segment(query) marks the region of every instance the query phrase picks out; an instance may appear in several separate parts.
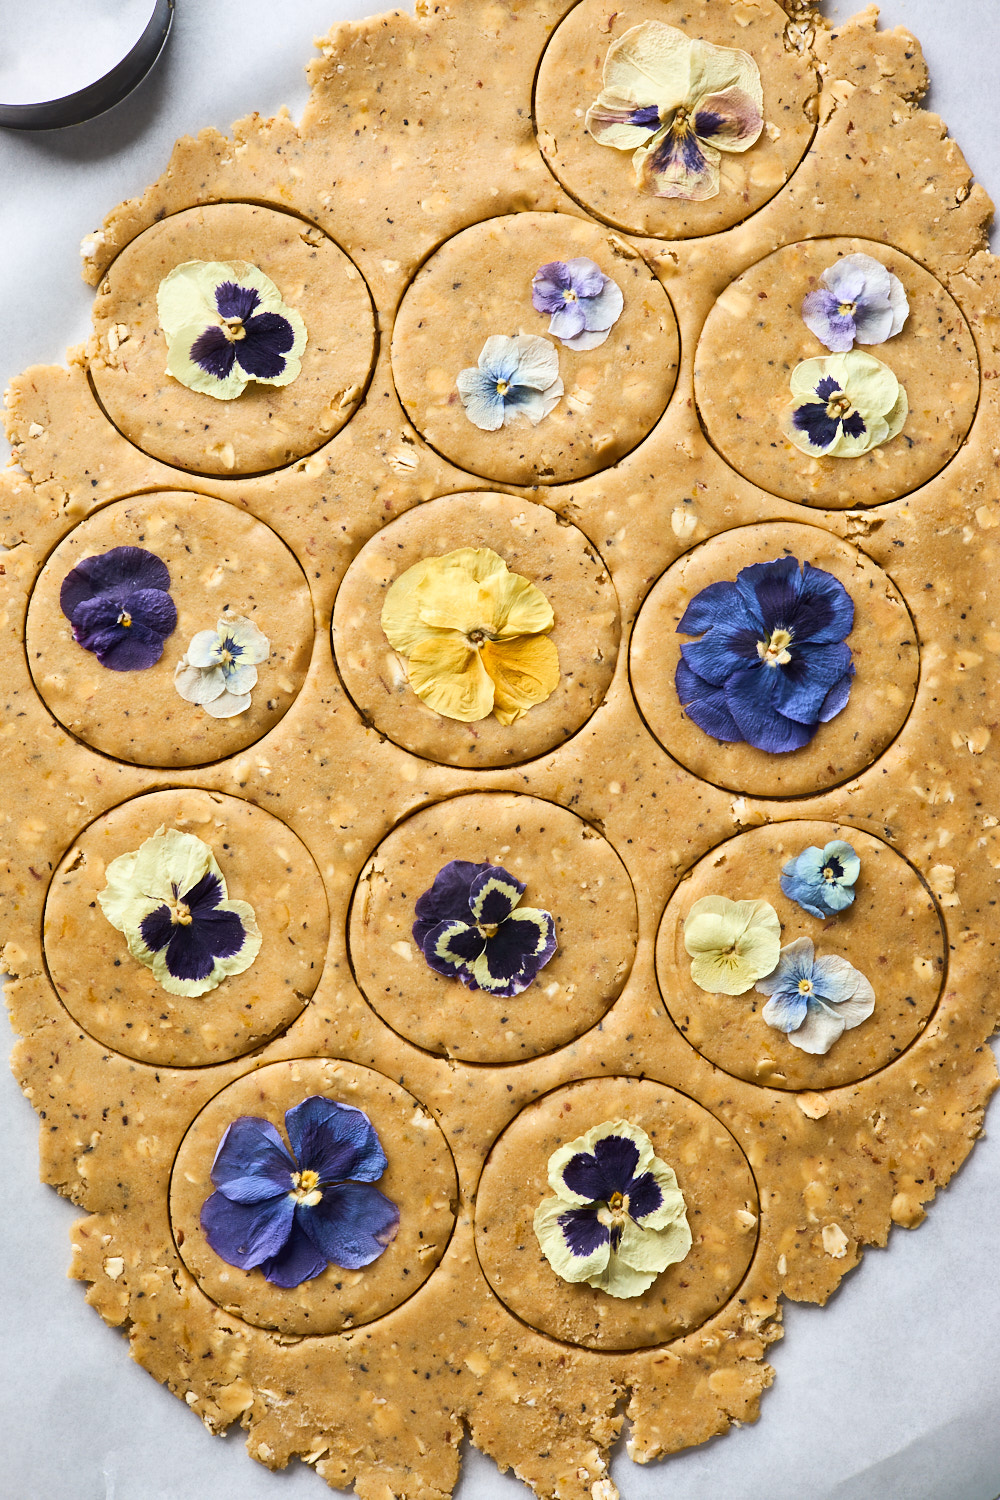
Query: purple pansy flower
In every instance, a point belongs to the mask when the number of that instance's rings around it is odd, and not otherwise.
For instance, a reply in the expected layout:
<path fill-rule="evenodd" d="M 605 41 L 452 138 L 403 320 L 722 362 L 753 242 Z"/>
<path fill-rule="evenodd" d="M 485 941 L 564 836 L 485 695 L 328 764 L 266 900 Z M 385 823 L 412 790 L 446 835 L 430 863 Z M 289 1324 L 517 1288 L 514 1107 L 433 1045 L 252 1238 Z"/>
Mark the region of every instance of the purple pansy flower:
<path fill-rule="evenodd" d="M 807 294 L 802 304 L 801 313 L 806 325 L 827 348 L 835 352 L 847 352 L 855 342 L 868 345 L 881 343 L 901 331 L 909 311 L 907 296 L 900 280 L 872 256 L 858 252 L 840 259 L 822 273 L 819 288 Z"/>
<path fill-rule="evenodd" d="M 623 309 L 623 295 L 617 284 L 600 270 L 596 263 L 584 256 L 565 262 L 559 261 L 543 264 L 532 279 L 532 303 L 536 310 L 551 315 L 547 331 L 567 347 L 578 351 L 594 348 L 605 342 Z"/>
<path fill-rule="evenodd" d="M 171 577 L 165 564 L 154 554 L 140 547 L 121 546 L 82 561 L 67 574 L 60 589 L 60 607 L 70 622 L 74 638 L 81 647 L 94 653 L 101 665 L 117 672 L 150 668 L 162 657 L 165 639 L 176 628 L 177 610 L 168 592 Z"/>
<path fill-rule="evenodd" d="M 762 1012 L 762 1018 L 770 1026 L 787 1034 L 793 1045 L 812 1055 L 825 1054 L 846 1029 L 852 1029 L 871 1017 L 876 998 L 870 982 L 844 958 L 836 956 L 816 957 L 812 940 L 804 936 L 783 948 L 777 968 L 768 976 L 758 981 L 755 989 L 770 997 Z"/>
<path fill-rule="evenodd" d="M 500 997 L 511 997 L 526 989 L 555 952 L 557 944 L 553 917 L 545 911 L 517 906 L 526 886 L 499 866 L 456 860 L 441 868 L 431 888 L 417 899 L 413 937 L 431 968 L 446 977 L 457 978 L 471 990 L 482 989 Z"/>
<path fill-rule="evenodd" d="M 693 597 L 677 627 L 679 633 L 701 634 L 701 640 L 682 644 L 675 680 L 678 697 L 689 719 L 720 742 L 744 742 L 770 753 L 787 753 L 808 744 L 820 723 L 830 720 L 847 705 L 854 668 L 845 638 L 853 627 L 854 605 L 845 588 L 833 575 L 806 562 L 801 570 L 797 559 L 787 557 L 742 568 L 735 582 L 714 582 Z"/>
<path fill-rule="evenodd" d="M 224 1134 L 210 1172 L 216 1190 L 201 1209 L 201 1224 L 211 1248 L 226 1262 L 244 1270 L 260 1269 L 270 1283 L 289 1289 L 319 1275 L 330 1264 L 349 1270 L 361 1269 L 379 1257 L 398 1232 L 399 1209 L 372 1184 L 382 1176 L 388 1162 L 372 1123 L 361 1109 L 313 1095 L 284 1114 L 290 1154 L 276 1128 L 266 1119 L 243 1115 L 232 1122 Z"/>

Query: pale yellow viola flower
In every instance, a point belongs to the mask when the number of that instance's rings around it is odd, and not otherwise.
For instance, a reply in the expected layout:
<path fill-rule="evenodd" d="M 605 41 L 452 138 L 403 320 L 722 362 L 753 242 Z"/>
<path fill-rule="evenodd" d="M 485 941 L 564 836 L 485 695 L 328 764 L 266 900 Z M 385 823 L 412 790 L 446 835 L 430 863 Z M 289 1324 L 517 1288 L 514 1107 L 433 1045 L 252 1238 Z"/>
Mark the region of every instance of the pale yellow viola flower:
<path fill-rule="evenodd" d="M 552 694 L 561 677 L 557 649 L 545 633 L 554 626 L 554 614 L 544 594 L 527 579 L 510 571 L 502 558 L 488 548 L 461 548 L 443 556 L 423 559 L 395 580 L 387 594 L 381 617 L 382 628 L 391 645 L 406 660 L 409 685 L 428 706 L 444 717 L 470 723 L 493 715 L 507 726 Z"/>
<path fill-rule="evenodd" d="M 722 896 L 709 895 L 693 903 L 685 921 L 683 931 L 686 951 L 692 956 L 691 977 L 697 985 L 710 993 L 740 995 L 750 990 L 758 980 L 772 973 L 778 964 L 780 955 L 780 923 L 774 908 L 764 900 L 734 901 Z"/>

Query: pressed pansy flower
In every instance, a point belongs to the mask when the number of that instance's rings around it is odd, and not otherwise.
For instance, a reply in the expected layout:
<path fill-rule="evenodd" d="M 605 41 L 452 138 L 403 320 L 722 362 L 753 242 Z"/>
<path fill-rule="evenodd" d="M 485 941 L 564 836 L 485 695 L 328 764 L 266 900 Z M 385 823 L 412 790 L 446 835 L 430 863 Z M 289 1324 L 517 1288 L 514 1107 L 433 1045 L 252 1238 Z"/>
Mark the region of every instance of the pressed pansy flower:
<path fill-rule="evenodd" d="M 605 342 L 623 310 L 624 300 L 620 289 L 613 279 L 604 274 L 596 263 L 584 256 L 565 262 L 557 261 L 542 265 L 532 279 L 532 303 L 536 310 L 551 315 L 548 331 L 568 348 L 578 351 L 594 348 Z"/>
<path fill-rule="evenodd" d="M 247 902 L 229 900 L 225 879 L 208 844 L 190 833 L 161 828 L 136 850 L 113 859 L 106 869 L 107 885 L 97 896 L 105 916 L 125 936 L 131 955 L 151 970 L 158 983 L 170 993 L 196 997 L 215 988 L 228 976 L 245 972 L 257 955 L 262 941 L 253 909 Z"/>
<path fill-rule="evenodd" d="M 557 949 L 554 919 L 547 911 L 518 905 L 527 886 L 500 866 L 455 859 L 440 870 L 431 888 L 417 899 L 412 935 L 431 968 L 446 977 L 458 978 L 471 990 L 482 989 L 497 996 L 510 997 L 525 991 Z"/>
<path fill-rule="evenodd" d="M 856 342 L 868 345 L 881 343 L 901 331 L 909 311 L 908 300 L 902 282 L 877 260 L 867 254 L 857 253 L 840 259 L 822 273 L 819 288 L 807 294 L 802 304 L 801 313 L 806 325 L 827 348 L 835 352 L 847 352 Z"/>
<path fill-rule="evenodd" d="M 720 152 L 744 152 L 756 142 L 763 127 L 763 97 L 758 66 L 747 52 L 691 38 L 679 29 L 658 21 L 646 21 L 629 29 L 610 46 L 605 60 L 602 91 L 586 114 L 585 127 L 599 144 L 631 152 L 637 186 L 658 196 L 699 201 L 717 196 L 720 186 Z"/>
<path fill-rule="evenodd" d="M 281 294 L 270 278 L 250 263 L 189 261 L 174 268 L 160 284 L 157 296 L 158 317 L 168 345 L 167 373 L 189 388 L 226 401 L 238 397 L 249 381 L 278 386 L 290 383 L 299 373 L 308 333 L 300 313 L 284 304 Z"/>
<path fill-rule="evenodd" d="M 723 896 L 709 895 L 694 902 L 685 920 L 683 930 L 685 949 L 691 957 L 691 977 L 699 987 L 710 993 L 739 995 L 749 991 L 757 980 L 772 972 L 778 962 L 780 950 L 780 922 L 774 909 L 769 903 L 759 900 L 733 901 Z"/>
<path fill-rule="evenodd" d="M 825 919 L 835 915 L 853 903 L 855 896 L 854 886 L 860 873 L 861 861 L 852 846 L 844 840 L 832 840 L 822 848 L 810 846 L 784 865 L 780 880 L 781 890 L 814 917 Z"/>
<path fill-rule="evenodd" d="M 492 335 L 484 343 L 477 366 L 461 370 L 456 382 L 464 410 L 470 421 L 483 431 L 495 431 L 522 416 L 534 426 L 551 412 L 565 390 L 558 370 L 558 354 L 553 344 L 541 335 Z"/>
<path fill-rule="evenodd" d="M 685 1203 L 673 1170 L 655 1156 L 651 1141 L 643 1130 L 622 1119 L 603 1122 L 552 1154 L 548 1164 L 548 1181 L 555 1196 L 543 1200 L 534 1214 L 533 1227 L 542 1251 L 558 1276 L 570 1283 L 584 1282 L 622 1300 L 643 1294 L 665 1268 L 686 1258 L 692 1243 Z"/>
<path fill-rule="evenodd" d="M 709 735 L 723 742 L 744 742 L 770 753 L 783 753 L 801 748 L 813 737 L 820 722 L 827 722 L 842 710 L 848 701 L 854 668 L 845 639 L 853 627 L 854 606 L 845 588 L 833 575 L 806 562 L 801 570 L 797 559 L 788 557 L 744 567 L 733 582 L 712 583 L 691 600 L 677 628 L 679 633 L 701 633 L 701 640 L 683 644 L 675 678 L 678 696 L 687 716 Z"/>
<path fill-rule="evenodd" d="M 502 558 L 488 548 L 462 548 L 439 557 L 425 558 L 398 577 L 388 590 L 381 617 L 382 628 L 391 645 L 406 660 L 409 683 L 418 696 L 441 716 L 465 722 L 479 721 L 492 713 L 507 726 L 548 697 L 560 682 L 558 652 L 545 633 L 554 625 L 554 614 L 544 594 L 524 577 L 509 571 Z"/>
<path fill-rule="evenodd" d="M 853 349 L 845 353 L 813 358 L 799 363 L 791 373 L 790 384 L 794 402 L 783 420 L 784 435 L 801 451 L 811 456 L 859 457 L 896 436 L 902 429 L 909 409 L 906 392 L 891 369 L 873 356 Z"/>
<path fill-rule="evenodd" d="M 64 577 L 60 592 L 60 607 L 70 622 L 76 643 L 95 654 L 101 665 L 116 671 L 140 670 L 154 666 L 162 656 L 165 638 L 174 631 L 177 621 L 177 610 L 169 594 L 170 574 L 162 560 L 145 548 L 121 546 L 80 562 Z"/>
<path fill-rule="evenodd" d="M 210 1246 L 225 1262 L 244 1270 L 259 1269 L 269 1283 L 289 1289 L 318 1276 L 331 1264 L 346 1270 L 359 1270 L 379 1257 L 398 1232 L 399 1210 L 374 1184 L 383 1174 L 388 1163 L 374 1126 L 362 1110 L 314 1095 L 284 1113 L 290 1153 L 276 1128 L 263 1117 L 239 1116 L 225 1131 L 210 1172 L 215 1191 L 203 1204 L 200 1221 Z"/>
<path fill-rule="evenodd" d="M 771 997 L 762 1010 L 762 1018 L 770 1026 L 787 1034 L 789 1042 L 811 1055 L 825 1054 L 845 1030 L 854 1028 L 869 1018 L 874 1010 L 875 994 L 868 979 L 843 958 L 836 956 L 816 957 L 812 940 L 804 936 L 783 948 L 776 971 L 757 982 L 756 990 Z"/>
<path fill-rule="evenodd" d="M 252 690 L 258 679 L 257 664 L 266 661 L 270 651 L 269 641 L 249 618 L 241 616 L 224 616 L 218 620 L 216 629 L 197 632 L 175 669 L 174 682 L 177 691 L 186 701 L 200 705 L 214 718 L 226 718 L 238 715 L 250 707 Z"/>

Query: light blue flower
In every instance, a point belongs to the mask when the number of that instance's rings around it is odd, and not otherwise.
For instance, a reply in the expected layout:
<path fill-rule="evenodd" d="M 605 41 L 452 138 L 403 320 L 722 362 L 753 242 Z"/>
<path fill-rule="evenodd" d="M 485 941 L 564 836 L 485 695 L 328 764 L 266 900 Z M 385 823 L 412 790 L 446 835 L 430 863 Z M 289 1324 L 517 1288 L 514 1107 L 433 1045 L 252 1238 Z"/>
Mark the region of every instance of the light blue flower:
<path fill-rule="evenodd" d="M 559 374 L 557 349 L 549 340 L 539 335 L 520 335 L 515 336 L 493 335 L 487 339 L 480 354 L 477 366 L 460 371 L 456 383 L 467 417 L 482 431 L 495 431 L 522 415 L 534 426 L 550 413 L 563 394 L 564 386 Z"/>
<path fill-rule="evenodd" d="M 199 631 L 193 638 L 186 653 L 175 669 L 175 687 L 181 697 L 204 708 L 214 718 L 229 718 L 246 711 L 250 707 L 252 689 L 258 681 L 257 664 L 266 660 L 270 652 L 269 641 L 249 618 L 238 616 L 224 616 L 218 621 L 216 630 Z"/>
<path fill-rule="evenodd" d="M 785 895 L 815 917 L 825 919 L 848 907 L 855 899 L 854 886 L 859 876 L 861 863 L 853 847 L 843 840 L 832 840 L 822 848 L 810 846 L 785 865 L 780 880 L 781 888 Z"/>
<path fill-rule="evenodd" d="M 775 1029 L 786 1033 L 790 1042 L 804 1052 L 815 1055 L 826 1053 L 845 1030 L 854 1028 L 869 1018 L 874 1009 L 875 997 L 870 981 L 845 959 L 837 956 L 815 957 L 813 941 L 803 936 L 782 949 L 777 969 L 756 984 L 756 990 L 771 997 L 762 1012 L 763 1020 Z"/>

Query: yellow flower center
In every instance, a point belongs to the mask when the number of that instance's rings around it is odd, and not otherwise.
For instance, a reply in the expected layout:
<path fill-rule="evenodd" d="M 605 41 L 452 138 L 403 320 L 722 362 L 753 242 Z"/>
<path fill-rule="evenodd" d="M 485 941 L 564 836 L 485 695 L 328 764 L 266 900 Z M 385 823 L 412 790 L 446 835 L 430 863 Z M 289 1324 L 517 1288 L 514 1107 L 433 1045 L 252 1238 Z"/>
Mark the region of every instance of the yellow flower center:
<path fill-rule="evenodd" d="M 672 123 L 672 128 L 675 133 L 687 133 L 693 129 L 690 112 L 688 108 L 684 106 L 680 106 L 675 112 Z"/>
<path fill-rule="evenodd" d="M 787 664 L 791 659 L 791 655 L 788 649 L 792 641 L 792 635 L 790 631 L 779 627 L 773 631 L 766 640 L 757 642 L 757 651 L 760 658 L 766 665 L 773 668 L 778 666 Z"/>
<path fill-rule="evenodd" d="M 236 342 L 246 338 L 246 331 L 242 319 L 238 317 L 222 319 L 222 330 L 227 340 L 231 342 Z"/>
<path fill-rule="evenodd" d="M 831 419 L 840 420 L 847 416 L 852 408 L 852 403 L 848 395 L 842 391 L 830 396 L 826 409 L 826 413 Z"/>
<path fill-rule="evenodd" d="M 567 288 L 562 291 L 563 300 L 568 303 L 575 302 L 577 299 L 577 293 L 571 288 Z"/>
<path fill-rule="evenodd" d="M 510 388 L 510 383 L 504 379 L 498 379 L 496 382 L 496 390 L 499 395 L 504 396 Z"/>
<path fill-rule="evenodd" d="M 493 938 L 497 932 L 499 924 L 483 924 L 477 924 L 477 929 L 482 937 L 489 939 Z"/>
<path fill-rule="evenodd" d="M 813 993 L 814 987 L 812 981 L 806 978 L 802 978 L 798 983 L 797 988 L 799 993 L 807 996 Z"/>
<path fill-rule="evenodd" d="M 838 304 L 838 313 L 843 316 L 853 316 L 857 308 L 857 301 L 845 301 Z"/>
<path fill-rule="evenodd" d="M 828 866 L 823 868 L 822 872 L 822 876 L 824 880 L 829 882 L 834 880 L 835 876 L 835 871 L 830 867 Z"/>
<path fill-rule="evenodd" d="M 175 896 L 168 904 L 168 908 L 172 925 L 191 925 L 192 917 L 189 906 L 186 902 Z"/>
<path fill-rule="evenodd" d="M 292 1181 L 293 1187 L 290 1195 L 296 1202 L 306 1206 L 314 1206 L 321 1201 L 322 1193 L 319 1188 L 319 1178 L 317 1173 L 309 1168 L 292 1174 Z"/>
<path fill-rule="evenodd" d="M 126 628 L 132 627 L 132 618 L 129 612 L 123 608 L 119 614 L 116 622 Z"/>

